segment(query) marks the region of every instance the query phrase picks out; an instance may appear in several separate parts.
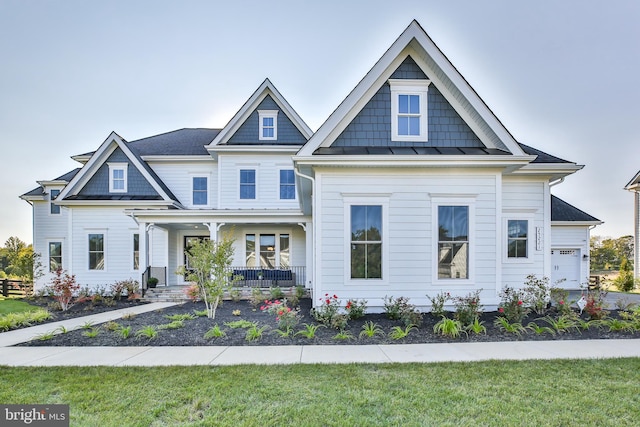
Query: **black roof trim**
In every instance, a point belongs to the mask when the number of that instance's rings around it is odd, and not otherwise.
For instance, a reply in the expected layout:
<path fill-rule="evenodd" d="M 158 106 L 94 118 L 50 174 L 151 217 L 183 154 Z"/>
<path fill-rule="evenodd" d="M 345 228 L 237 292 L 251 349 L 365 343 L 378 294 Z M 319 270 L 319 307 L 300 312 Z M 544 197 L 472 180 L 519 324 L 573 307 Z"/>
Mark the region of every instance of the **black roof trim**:
<path fill-rule="evenodd" d="M 532 155 L 536 155 L 538 157 L 531 163 L 574 163 L 569 161 L 559 158 L 544 152 L 529 146 L 521 143 L 518 143 L 522 149 L 526 154 Z"/>
<path fill-rule="evenodd" d="M 421 146 L 407 147 L 375 147 L 353 146 L 343 146 L 335 147 L 320 147 L 314 151 L 314 155 L 510 155 L 506 150 L 472 147 L 425 147 Z"/>
<path fill-rule="evenodd" d="M 156 195 L 93 195 L 73 195 L 65 198 L 65 200 L 134 200 L 138 201 L 153 200 L 163 200 L 162 196 Z"/>

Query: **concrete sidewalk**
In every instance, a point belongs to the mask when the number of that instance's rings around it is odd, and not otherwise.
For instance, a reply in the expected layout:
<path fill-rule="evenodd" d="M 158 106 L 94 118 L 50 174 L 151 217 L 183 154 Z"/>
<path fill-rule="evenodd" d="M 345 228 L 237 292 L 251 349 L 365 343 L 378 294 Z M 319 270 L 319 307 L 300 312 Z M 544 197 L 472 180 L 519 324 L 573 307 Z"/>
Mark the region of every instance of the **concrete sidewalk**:
<path fill-rule="evenodd" d="M 576 359 L 640 357 L 640 339 L 625 339 L 621 340 L 583 340 L 527 341 L 480 343 L 452 343 L 379 345 L 281 346 L 213 346 L 191 347 L 0 347 L 0 359 L 5 366 L 166 366 L 175 365 L 184 366 L 207 365 L 214 366 L 256 364 L 281 365 L 300 364 L 387 363 L 402 363 L 463 362 L 493 360 Z"/>
<path fill-rule="evenodd" d="M 90 322 L 90 323 L 96 325 L 118 319 L 129 313 L 138 314 L 157 310 L 169 307 L 178 304 L 171 302 L 160 302 L 140 305 L 124 309 L 114 310 L 55 322 L 47 323 L 25 328 L 0 333 L 0 347 L 6 347 L 29 341 L 41 334 L 50 332 L 61 333 L 59 329 L 61 326 L 70 331 Z"/>

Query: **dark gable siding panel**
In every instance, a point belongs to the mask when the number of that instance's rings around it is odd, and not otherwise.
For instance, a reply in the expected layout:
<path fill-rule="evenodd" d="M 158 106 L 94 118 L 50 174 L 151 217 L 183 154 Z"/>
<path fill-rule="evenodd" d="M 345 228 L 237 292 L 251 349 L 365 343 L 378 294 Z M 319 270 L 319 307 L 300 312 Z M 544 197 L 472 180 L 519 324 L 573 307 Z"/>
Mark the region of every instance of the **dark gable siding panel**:
<path fill-rule="evenodd" d="M 304 137 L 289 118 L 278 106 L 271 96 L 267 95 L 263 101 L 257 107 L 229 140 L 227 144 L 233 145 L 248 144 L 266 144 L 301 145 L 307 142 Z M 277 140 L 259 140 L 259 116 L 257 110 L 279 110 L 277 121 Z"/>
<path fill-rule="evenodd" d="M 108 163 L 129 163 L 127 170 L 127 192 L 122 194 L 126 194 L 130 196 L 160 196 L 158 194 L 134 165 L 130 163 L 128 158 L 120 148 L 117 148 L 109 157 L 107 161 L 102 164 L 96 173 L 82 189 L 78 194 L 82 196 L 108 196 L 113 193 L 109 193 L 109 172 Z"/>
<path fill-rule="evenodd" d="M 483 148 L 484 145 L 433 84 L 429 85 L 428 100 L 428 142 L 409 142 L 391 141 L 391 98 L 389 84 L 385 83 L 335 141 L 331 146 L 390 147 L 423 146 L 434 147 L 476 147 Z M 409 55 L 392 75 L 391 79 L 429 79 Z"/>

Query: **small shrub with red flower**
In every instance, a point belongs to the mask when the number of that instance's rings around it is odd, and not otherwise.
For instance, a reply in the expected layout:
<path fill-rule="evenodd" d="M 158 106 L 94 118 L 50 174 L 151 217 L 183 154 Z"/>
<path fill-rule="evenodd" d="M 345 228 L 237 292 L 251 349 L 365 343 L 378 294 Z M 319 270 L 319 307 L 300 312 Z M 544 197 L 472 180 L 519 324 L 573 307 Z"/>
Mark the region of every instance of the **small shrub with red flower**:
<path fill-rule="evenodd" d="M 466 327 L 474 323 L 475 319 L 479 317 L 483 310 L 483 308 L 480 303 L 480 296 L 481 288 L 464 296 L 458 297 L 452 297 L 455 309 L 455 313 L 454 315 L 455 319 L 461 322 L 464 327 Z"/>
<path fill-rule="evenodd" d="M 586 299 L 586 304 L 584 310 L 589 316 L 590 320 L 599 320 L 603 319 L 608 316 L 609 312 L 604 309 L 606 304 L 604 299 L 607 294 L 607 292 L 594 291 L 596 292 L 588 292 Z"/>
<path fill-rule="evenodd" d="M 358 319 L 364 317 L 367 306 L 367 300 L 349 299 L 345 306 L 345 310 L 349 319 L 352 320 Z"/>
<path fill-rule="evenodd" d="M 436 295 L 432 297 L 428 295 L 427 296 L 431 302 L 431 315 L 436 318 L 440 318 L 446 314 L 444 307 L 447 301 L 451 299 L 450 292 L 441 292 Z"/>
<path fill-rule="evenodd" d="M 287 300 L 285 299 L 281 300 L 277 299 L 272 301 L 268 300 L 264 300 L 264 305 L 260 306 L 261 311 L 266 312 L 272 315 L 275 315 L 275 319 L 279 329 L 283 331 L 290 330 L 297 326 L 300 319 L 299 308 L 292 308 L 287 305 Z"/>
<path fill-rule="evenodd" d="M 550 297 L 552 304 L 561 315 L 569 314 L 573 311 L 571 308 L 572 301 L 569 301 L 569 293 L 567 290 L 560 288 L 554 287 L 550 289 Z"/>
<path fill-rule="evenodd" d="M 511 323 L 520 323 L 526 316 L 529 312 L 529 310 L 524 303 L 524 291 L 520 289 L 516 289 L 508 286 L 503 288 L 500 294 L 501 301 L 498 308 L 499 314 L 503 316 Z"/>
<path fill-rule="evenodd" d="M 317 307 L 311 308 L 311 313 L 314 319 L 318 322 L 330 328 L 335 318 L 339 315 L 339 311 L 341 302 L 336 295 L 331 295 L 327 293 L 324 297 L 319 298 L 321 305 Z"/>
<path fill-rule="evenodd" d="M 61 311 L 66 311 L 78 302 L 77 297 L 81 286 L 76 282 L 75 275 L 69 275 L 64 269 L 57 269 L 51 285 L 51 289 L 53 294 L 53 299 L 59 304 Z"/>

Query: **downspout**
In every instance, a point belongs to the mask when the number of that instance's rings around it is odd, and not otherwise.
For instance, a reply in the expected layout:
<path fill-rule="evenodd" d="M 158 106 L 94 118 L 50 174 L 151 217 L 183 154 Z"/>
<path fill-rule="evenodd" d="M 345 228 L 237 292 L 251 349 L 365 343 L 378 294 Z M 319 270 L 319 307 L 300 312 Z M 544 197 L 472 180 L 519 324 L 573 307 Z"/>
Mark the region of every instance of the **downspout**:
<path fill-rule="evenodd" d="M 565 178 L 566 177 L 563 177 L 549 183 L 549 187 L 552 187 L 561 183 L 564 182 Z"/>
<path fill-rule="evenodd" d="M 294 173 L 301 178 L 310 180 L 312 187 L 312 214 L 313 234 L 314 232 L 313 240 L 311 245 L 312 249 L 312 259 L 311 284 L 312 282 L 311 291 L 311 297 L 313 302 L 314 296 L 315 284 L 317 283 L 316 276 L 316 255 L 317 251 L 316 246 L 316 242 L 317 240 L 315 235 L 317 228 L 315 226 L 316 216 L 315 212 L 316 208 L 316 203 L 315 180 L 312 176 L 303 174 L 299 171 L 297 167 L 294 167 Z M 306 229 L 305 232 L 306 235 Z"/>

